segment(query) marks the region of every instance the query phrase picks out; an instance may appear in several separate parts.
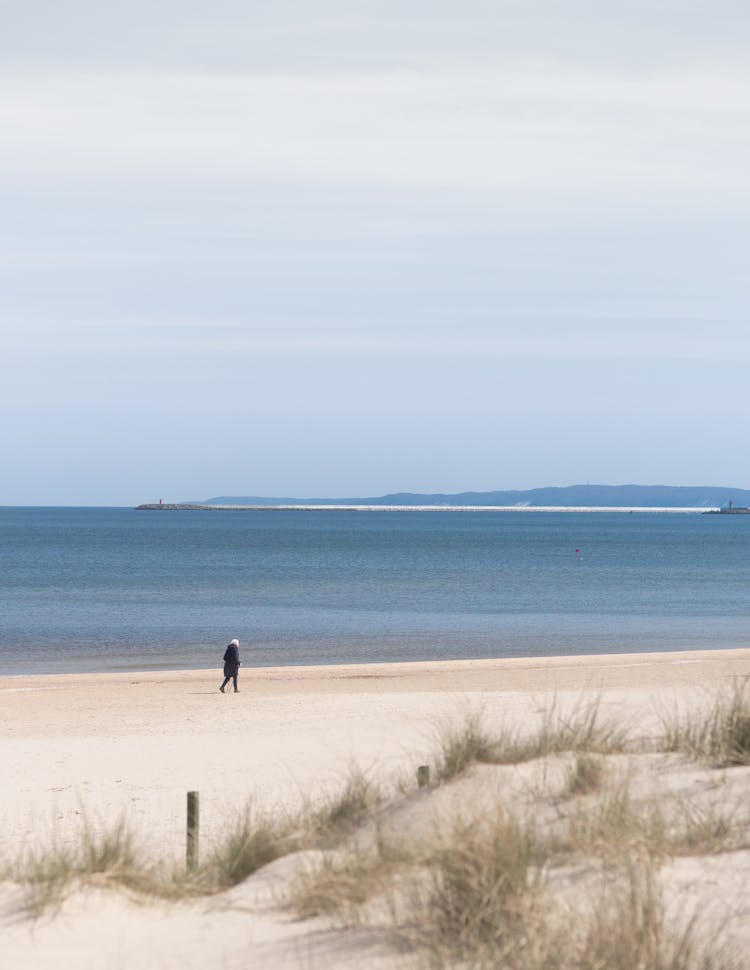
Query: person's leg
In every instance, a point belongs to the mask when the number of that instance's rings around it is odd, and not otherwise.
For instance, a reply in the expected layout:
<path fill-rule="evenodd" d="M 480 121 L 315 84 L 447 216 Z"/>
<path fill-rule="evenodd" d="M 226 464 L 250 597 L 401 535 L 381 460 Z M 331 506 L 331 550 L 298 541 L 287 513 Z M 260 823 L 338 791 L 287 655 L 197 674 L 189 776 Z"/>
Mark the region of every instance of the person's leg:
<path fill-rule="evenodd" d="M 233 676 L 233 680 L 234 688 L 235 693 L 238 692 L 238 672 L 235 672 Z"/>
<path fill-rule="evenodd" d="M 223 693 L 226 687 L 230 680 L 230 676 L 226 676 L 222 684 L 219 689 Z"/>

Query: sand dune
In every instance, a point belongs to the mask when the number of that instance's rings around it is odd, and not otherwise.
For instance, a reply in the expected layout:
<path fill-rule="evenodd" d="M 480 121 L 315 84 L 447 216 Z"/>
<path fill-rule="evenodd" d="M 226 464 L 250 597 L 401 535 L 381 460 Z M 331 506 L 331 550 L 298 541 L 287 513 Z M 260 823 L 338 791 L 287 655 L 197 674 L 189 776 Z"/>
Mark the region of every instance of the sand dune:
<path fill-rule="evenodd" d="M 434 759 L 436 726 L 441 721 L 462 719 L 468 710 L 482 710 L 487 724 L 532 730 L 553 704 L 575 708 L 598 696 L 602 715 L 634 725 L 643 738 L 659 730 L 661 711 L 705 705 L 712 690 L 750 672 L 750 650 L 301 668 L 242 668 L 239 694 L 219 695 L 217 670 L 0 678 L 0 703 L 3 709 L 0 760 L 4 781 L 0 820 L 0 853 L 10 859 L 32 843 L 76 844 L 85 817 L 95 827 L 125 816 L 151 856 L 179 860 L 184 856 L 185 794 L 189 789 L 201 792 L 201 848 L 204 853 L 220 839 L 232 812 L 249 802 L 272 809 L 324 799 L 341 781 L 354 761 L 373 777 L 413 777 L 416 766 Z M 88 886 L 67 897 L 60 910 L 34 921 L 21 912 L 22 890 L 10 880 L 3 884 L 0 905 L 4 958 L 8 966 L 39 968 L 56 966 L 141 968 L 350 966 L 354 961 L 390 967 L 404 960 L 370 929 L 338 930 L 323 920 L 294 921 L 268 890 L 293 862 L 281 859 L 226 893 L 185 903 L 144 905 L 124 895 Z M 456 786 L 445 786 L 394 807 L 402 826 L 416 833 L 439 806 L 452 803 L 480 805 L 496 787 L 507 795 L 534 766 L 477 766 Z M 712 784 L 703 768 L 671 762 L 642 771 L 641 786 L 655 781 L 684 792 Z M 724 866 L 735 912 L 738 892 L 750 907 L 745 857 L 736 853 L 735 868 Z M 695 896 L 696 862 L 688 859 L 671 864 L 668 885 Z M 748 769 L 736 769 L 726 794 L 742 803 Z"/>

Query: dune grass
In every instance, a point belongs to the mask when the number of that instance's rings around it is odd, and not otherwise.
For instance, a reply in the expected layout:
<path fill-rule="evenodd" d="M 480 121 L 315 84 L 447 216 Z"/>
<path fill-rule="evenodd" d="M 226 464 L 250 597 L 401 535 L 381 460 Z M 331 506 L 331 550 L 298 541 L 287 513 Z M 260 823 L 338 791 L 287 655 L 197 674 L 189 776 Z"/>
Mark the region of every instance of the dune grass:
<path fill-rule="evenodd" d="M 441 835 L 427 863 L 426 874 L 415 882 L 404 921 L 410 926 L 414 939 L 432 959 L 455 961 L 489 951 L 501 967 L 511 954 L 520 956 L 523 949 L 524 929 L 541 883 L 541 862 L 546 852 L 534 831 L 521 825 L 515 817 L 501 811 L 490 825 L 476 825 L 458 819 L 447 833 Z"/>
<path fill-rule="evenodd" d="M 420 931 L 427 941 L 423 947 L 427 964 L 435 970 L 442 970 L 459 965 L 480 970 L 676 970 L 737 970 L 737 965 L 716 946 L 709 949 L 700 943 L 692 921 L 675 930 L 666 921 L 662 895 L 658 888 L 653 863 L 648 857 L 632 859 L 616 874 L 610 872 L 591 907 L 571 917 L 550 918 L 549 901 L 536 885 L 522 882 L 503 891 L 484 855 L 480 856 L 455 886 L 459 894 L 450 889 L 449 908 L 429 906 L 411 914 L 420 921 Z"/>
<path fill-rule="evenodd" d="M 391 914 L 390 929 L 406 937 L 427 965 L 438 969 L 458 966 L 518 970 L 729 970 L 738 966 L 716 946 L 707 951 L 693 922 L 676 925 L 666 918 L 658 878 L 659 867 L 670 858 L 729 851 L 745 843 L 745 828 L 721 802 L 700 805 L 646 791 L 635 798 L 626 761 L 609 770 L 601 750 L 622 751 L 624 734 L 598 731 L 595 717 L 589 711 L 581 720 L 564 722 L 557 738 L 546 728 L 524 745 L 524 752 L 571 750 L 575 753 L 565 782 L 558 823 L 541 834 L 529 821 L 500 806 L 494 815 L 460 819 L 420 844 L 419 852 L 405 853 L 401 846 L 369 853 L 346 845 L 306 871 L 294 887 L 290 899 L 299 919 L 322 914 L 345 926 L 366 922 L 375 900 Z M 448 780 L 472 764 L 497 758 L 496 743 L 474 716 L 442 736 L 440 779 Z M 568 924 L 548 894 L 550 874 L 570 865 L 586 871 L 591 905 Z M 536 805 L 555 804 L 550 794 L 540 790 Z M 590 880 L 599 872 L 601 884 L 592 894 Z"/>
<path fill-rule="evenodd" d="M 227 825 L 223 838 L 211 851 L 206 861 L 193 876 L 194 887 L 201 891 L 220 891 L 240 883 L 267 864 L 305 845 L 308 841 L 307 830 L 298 816 L 279 813 L 272 814 L 257 811 L 254 806 L 249 806 Z"/>
<path fill-rule="evenodd" d="M 441 725 L 438 732 L 438 749 L 435 756 L 437 781 L 442 782 L 448 781 L 460 775 L 475 763 L 491 763 L 495 760 L 496 748 L 496 741 L 488 732 L 480 712 L 470 711 L 461 722 Z"/>
<path fill-rule="evenodd" d="M 137 851 L 135 838 L 122 817 L 109 829 L 101 830 L 86 822 L 77 848 L 55 845 L 31 849 L 22 856 L 11 869 L 13 878 L 24 886 L 27 910 L 34 915 L 40 915 L 46 909 L 59 905 L 72 884 L 83 881 L 109 886 L 118 886 L 139 891 L 145 889 L 150 879 L 150 867 Z"/>
<path fill-rule="evenodd" d="M 356 767 L 352 767 L 339 790 L 335 791 L 320 805 L 305 804 L 296 812 L 260 812 L 252 803 L 225 822 L 223 835 L 205 855 L 195 870 L 187 872 L 184 866 L 146 859 L 138 850 L 136 839 L 124 820 L 120 819 L 111 828 L 85 821 L 80 838 L 74 847 L 53 844 L 41 845 L 21 855 L 9 869 L 8 876 L 24 887 L 27 911 L 36 916 L 59 905 L 74 885 L 91 884 L 131 890 L 141 895 L 173 900 L 215 894 L 240 883 L 267 864 L 289 853 L 318 846 L 335 846 L 374 812 L 385 796 L 383 790 Z"/>
<path fill-rule="evenodd" d="M 384 802 L 386 797 L 383 787 L 370 778 L 357 765 L 351 765 L 341 787 L 316 807 L 306 807 L 307 824 L 320 841 L 329 844 L 334 843 L 347 833 L 358 826 Z"/>
<path fill-rule="evenodd" d="M 216 893 L 238 884 L 270 862 L 300 850 L 317 850 L 301 858 L 284 900 L 300 920 L 323 916 L 334 925 L 376 924 L 378 929 L 407 939 L 420 959 L 433 968 L 460 966 L 522 970 L 726 970 L 731 965 L 715 951 L 710 957 L 696 944 L 699 936 L 691 923 L 676 927 L 666 919 L 658 881 L 659 866 L 672 857 L 725 851 L 745 845 L 747 821 L 739 820 L 718 799 L 695 804 L 642 791 L 636 799 L 630 777 L 607 763 L 605 755 L 628 750 L 628 733 L 602 723 L 596 703 L 567 718 L 552 705 L 536 731 L 524 736 L 509 732 L 492 735 L 477 712 L 442 730 L 435 758 L 437 783 L 448 783 L 476 763 L 508 764 L 566 754 L 568 767 L 562 789 L 538 789 L 519 815 L 509 804 L 449 819 L 410 842 L 393 836 L 384 807 L 424 808 L 425 802 L 413 790 L 394 803 L 390 789 L 353 767 L 333 794 L 292 814 L 260 812 L 250 807 L 227 822 L 223 836 L 194 872 L 144 860 L 128 827 L 121 821 L 108 831 L 85 824 L 79 845 L 27 852 L 11 872 L 25 888 L 28 911 L 36 916 L 60 903 L 73 886 L 85 884 L 119 887 L 147 896 L 175 899 Z M 745 720 L 750 714 L 744 683 L 718 700 L 705 718 L 669 723 L 663 747 L 716 763 L 744 765 Z M 603 879 L 589 906 L 579 905 L 572 924 L 550 891 L 551 876 L 578 866 L 588 889 L 597 872 Z"/>
<path fill-rule="evenodd" d="M 76 886 L 88 885 L 129 890 L 143 898 L 152 897 L 174 900 L 217 893 L 241 882 L 258 869 L 294 848 L 295 844 L 289 825 L 248 809 L 228 824 L 224 839 L 208 854 L 206 859 L 195 871 L 187 871 L 184 866 L 146 859 L 137 849 L 133 834 L 121 820 L 111 829 L 101 829 L 86 823 L 76 848 L 55 845 L 43 846 L 23 854 L 12 868 L 12 878 L 23 887 L 27 912 L 36 917 L 60 905 L 69 891 Z"/>
<path fill-rule="evenodd" d="M 608 864 L 618 864 L 635 851 L 646 852 L 656 859 L 712 854 L 737 850 L 747 845 L 746 827 L 732 808 L 717 803 L 701 806 L 675 798 L 660 798 L 655 794 L 644 797 L 639 803 L 634 799 L 629 779 L 625 776 L 597 790 L 597 797 L 575 807 L 565 816 L 562 831 L 556 835 L 559 852 L 600 857 Z"/>
<path fill-rule="evenodd" d="M 654 858 L 648 854 L 636 853 L 628 857 L 619 878 L 613 879 L 609 872 L 602 884 L 596 903 L 587 914 L 579 940 L 560 937 L 561 951 L 560 970 L 695 970 L 738 970 L 738 966 L 729 954 L 715 940 L 709 945 L 700 941 L 694 919 L 688 919 L 681 927 L 672 925 L 666 919 L 663 895 L 658 886 Z"/>
<path fill-rule="evenodd" d="M 376 897 L 389 898 L 392 892 L 395 879 L 419 861 L 401 845 L 397 847 L 378 837 L 373 845 L 363 846 L 355 842 L 342 848 L 325 851 L 317 860 L 302 867 L 297 873 L 284 900 L 298 919 L 307 919 L 318 916 L 327 916 L 344 925 L 357 925 L 363 921 L 365 907 Z"/>
<path fill-rule="evenodd" d="M 335 846 L 374 813 L 385 797 L 383 789 L 356 766 L 352 765 L 340 788 L 332 793 L 319 805 L 305 804 L 299 811 L 292 813 L 278 811 L 272 814 L 258 811 L 251 805 L 228 825 L 224 836 L 195 876 L 193 882 L 201 891 L 218 891 L 236 885 L 267 864 L 287 854 L 309 848 Z"/>
<path fill-rule="evenodd" d="M 553 699 L 543 717 L 541 727 L 527 739 L 520 741 L 518 753 L 523 755 L 523 759 L 517 757 L 513 760 L 525 760 L 568 752 L 576 753 L 605 754 L 621 753 L 629 749 L 630 741 L 630 731 L 628 726 L 604 720 L 601 715 L 599 697 L 583 704 L 581 708 L 569 714 L 559 709 L 557 698 Z"/>
<path fill-rule="evenodd" d="M 682 804 L 666 835 L 666 846 L 669 854 L 675 856 L 704 855 L 737 850 L 747 846 L 747 839 L 744 833 L 744 826 L 738 824 L 733 809 L 717 805 L 706 807 L 699 807 L 688 804 Z"/>
<path fill-rule="evenodd" d="M 630 851 L 634 842 L 652 841 L 645 835 L 659 829 L 650 816 L 646 818 L 643 813 L 635 810 L 632 801 L 629 780 L 625 778 L 614 780 L 595 799 L 576 805 L 566 817 L 562 835 L 559 839 L 559 847 L 565 852 L 606 857 L 609 861 L 614 856 L 618 857 Z"/>
<path fill-rule="evenodd" d="M 476 763 L 493 764 L 513 764 L 561 753 L 596 754 L 608 754 L 624 752 L 630 747 L 630 733 L 626 727 L 601 720 L 599 700 L 592 701 L 570 716 L 561 711 L 554 699 L 544 714 L 540 726 L 532 733 L 522 733 L 512 728 L 503 728 L 493 733 L 487 728 L 481 711 L 471 711 L 458 723 L 454 722 L 439 728 L 435 759 L 438 780 L 444 782 L 456 777 Z"/>
<path fill-rule="evenodd" d="M 628 814 L 628 802 L 621 796 L 607 806 L 609 842 L 590 846 L 589 858 L 599 857 L 604 864 L 589 871 L 600 873 L 586 890 L 585 905 L 579 902 L 575 915 L 560 908 L 549 888 L 549 875 L 556 865 L 569 863 L 580 851 L 571 842 L 563 853 L 560 844 L 501 808 L 484 825 L 460 819 L 434 836 L 432 844 L 416 857 L 382 850 L 342 849 L 299 875 L 289 899 L 300 919 L 324 915 L 340 926 L 367 924 L 374 900 L 382 902 L 376 912 L 389 914 L 388 932 L 409 941 L 421 963 L 436 970 L 459 966 L 481 970 L 721 970 L 736 970 L 737 966 L 713 941 L 710 952 L 703 946 L 693 920 L 676 925 L 667 920 L 657 876 L 661 855 L 636 834 L 635 816 Z M 605 839 L 604 826 L 600 826 L 600 841 Z M 624 827 L 627 837 L 620 843 Z"/>
<path fill-rule="evenodd" d="M 601 759 L 584 751 L 576 754 L 574 762 L 568 771 L 564 794 L 570 797 L 589 794 L 599 789 L 602 783 L 604 775 L 604 765 Z"/>
<path fill-rule="evenodd" d="M 707 762 L 717 767 L 727 767 L 750 765 L 750 679 L 736 679 L 729 688 L 717 694 L 707 710 L 694 712 L 684 716 L 672 715 L 663 719 L 664 738 L 663 743 L 664 750 L 683 753 L 696 760 Z"/>

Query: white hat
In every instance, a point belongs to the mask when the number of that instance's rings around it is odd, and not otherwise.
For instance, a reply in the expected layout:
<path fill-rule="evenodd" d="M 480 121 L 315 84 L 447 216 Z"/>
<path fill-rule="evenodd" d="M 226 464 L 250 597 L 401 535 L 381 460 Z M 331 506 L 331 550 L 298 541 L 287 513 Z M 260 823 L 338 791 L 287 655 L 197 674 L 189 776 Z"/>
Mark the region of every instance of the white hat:
<path fill-rule="evenodd" d="M 233 645 L 239 647 L 239 640 L 235 638 L 230 641 L 230 645 Z"/>

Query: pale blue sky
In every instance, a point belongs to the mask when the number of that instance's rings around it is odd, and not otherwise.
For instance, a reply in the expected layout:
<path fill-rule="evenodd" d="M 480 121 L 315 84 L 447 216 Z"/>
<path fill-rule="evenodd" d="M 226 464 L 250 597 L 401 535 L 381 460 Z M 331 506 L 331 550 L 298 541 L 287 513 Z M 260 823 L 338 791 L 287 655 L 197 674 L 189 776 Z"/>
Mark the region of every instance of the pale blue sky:
<path fill-rule="evenodd" d="M 743 438 L 750 353 L 749 298 L 750 12 L 744 2 L 598 2 L 541 0 L 349 2 L 57 2 L 0 3 L 0 404 L 1 504 L 122 504 L 223 494 L 346 495 L 525 487 L 581 481 L 748 485 L 750 460 Z"/>

